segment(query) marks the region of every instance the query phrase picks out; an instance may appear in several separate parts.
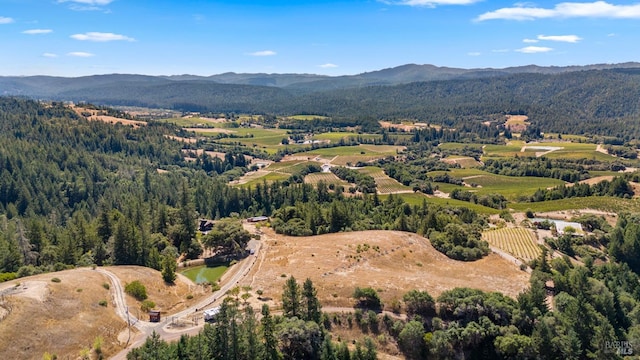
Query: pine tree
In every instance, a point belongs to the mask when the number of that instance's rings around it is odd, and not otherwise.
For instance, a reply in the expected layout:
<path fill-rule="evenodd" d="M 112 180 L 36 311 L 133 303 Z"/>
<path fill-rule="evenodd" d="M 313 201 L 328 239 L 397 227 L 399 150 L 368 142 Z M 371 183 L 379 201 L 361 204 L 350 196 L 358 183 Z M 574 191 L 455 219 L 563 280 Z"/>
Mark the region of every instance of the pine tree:
<path fill-rule="evenodd" d="M 313 321 L 319 324 L 321 323 L 322 314 L 320 301 L 317 297 L 317 291 L 314 287 L 312 282 L 310 278 L 307 278 L 303 285 L 302 296 L 304 300 L 306 307 L 304 316 L 304 320 L 309 321 Z"/>
<path fill-rule="evenodd" d="M 286 317 L 301 317 L 301 298 L 300 289 L 298 284 L 295 278 L 292 275 L 285 283 L 283 292 L 282 296 L 283 310 L 283 315 Z"/>
<path fill-rule="evenodd" d="M 262 320 L 261 318 L 262 331 L 264 342 L 263 354 L 262 358 L 268 360 L 278 360 L 283 359 L 278 349 L 278 341 L 275 334 L 275 323 L 273 318 L 270 313 L 269 306 L 264 304 L 262 308 Z"/>
<path fill-rule="evenodd" d="M 163 279 L 166 283 L 173 284 L 177 276 L 176 274 L 177 264 L 175 260 L 171 256 L 165 255 L 162 260 L 162 271 L 161 271 Z"/>

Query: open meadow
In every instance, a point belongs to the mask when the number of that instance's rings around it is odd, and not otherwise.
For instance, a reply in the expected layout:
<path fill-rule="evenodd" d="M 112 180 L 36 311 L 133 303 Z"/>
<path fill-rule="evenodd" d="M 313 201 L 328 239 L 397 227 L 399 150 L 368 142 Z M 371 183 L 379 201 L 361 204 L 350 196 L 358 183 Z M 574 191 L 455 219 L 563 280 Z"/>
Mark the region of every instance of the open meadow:
<path fill-rule="evenodd" d="M 384 303 L 389 303 L 394 299 L 399 299 L 410 289 L 427 290 L 434 298 L 446 290 L 458 287 L 468 287 L 491 291 L 499 291 L 513 298 L 528 286 L 529 275 L 511 262 L 493 254 L 477 261 L 467 262 L 452 260 L 434 249 L 426 238 L 416 234 L 394 231 L 376 231 L 350 232 L 307 237 L 292 237 L 275 234 L 271 229 L 264 228 L 263 245 L 256 267 L 240 285 L 250 286 L 254 291 L 262 290 L 264 297 L 274 299 L 278 302 L 286 278 L 292 276 L 301 281 L 310 277 L 318 290 L 319 298 L 324 306 L 349 307 L 353 305 L 352 293 L 356 287 L 371 287 L 377 290 Z"/>

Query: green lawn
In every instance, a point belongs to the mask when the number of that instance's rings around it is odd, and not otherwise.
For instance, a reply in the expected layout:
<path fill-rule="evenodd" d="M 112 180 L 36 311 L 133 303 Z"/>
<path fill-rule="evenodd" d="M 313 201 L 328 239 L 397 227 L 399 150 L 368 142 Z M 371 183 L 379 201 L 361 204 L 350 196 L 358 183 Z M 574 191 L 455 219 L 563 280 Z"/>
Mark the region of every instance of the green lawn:
<path fill-rule="evenodd" d="M 225 273 L 229 266 L 221 265 L 213 267 L 208 267 L 204 265 L 187 269 L 187 270 L 180 272 L 183 276 L 184 275 L 196 283 L 211 283 L 215 282 Z"/>

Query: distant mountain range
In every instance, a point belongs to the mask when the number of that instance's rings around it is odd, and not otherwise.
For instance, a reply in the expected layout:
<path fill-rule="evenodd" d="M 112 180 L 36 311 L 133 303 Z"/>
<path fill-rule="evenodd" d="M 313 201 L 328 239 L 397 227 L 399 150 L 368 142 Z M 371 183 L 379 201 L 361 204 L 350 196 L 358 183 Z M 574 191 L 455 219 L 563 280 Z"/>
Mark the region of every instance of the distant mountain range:
<path fill-rule="evenodd" d="M 264 87 L 273 87 L 291 91 L 296 94 L 341 89 L 356 88 L 370 86 L 386 86 L 428 81 L 461 80 L 498 77 L 515 74 L 556 74 L 579 71 L 596 70 L 640 68 L 640 63 L 630 62 L 618 64 L 600 64 L 583 66 L 543 67 L 534 65 L 496 69 L 491 68 L 477 69 L 465 69 L 411 64 L 354 75 L 339 76 L 335 77 L 311 74 L 272 74 L 262 73 L 248 74 L 232 72 L 209 76 L 186 75 L 154 76 L 119 74 L 100 75 L 77 77 L 30 76 L 20 77 L 16 76 L 0 77 L 0 95 L 13 95 L 62 100 L 81 100 L 87 98 L 97 99 L 100 94 L 111 88 L 149 88 L 175 85 L 178 83 L 200 87 L 208 83 L 232 85 L 242 85 Z M 231 86 L 230 91 L 237 89 Z M 178 87 L 184 90 L 184 86 Z"/>

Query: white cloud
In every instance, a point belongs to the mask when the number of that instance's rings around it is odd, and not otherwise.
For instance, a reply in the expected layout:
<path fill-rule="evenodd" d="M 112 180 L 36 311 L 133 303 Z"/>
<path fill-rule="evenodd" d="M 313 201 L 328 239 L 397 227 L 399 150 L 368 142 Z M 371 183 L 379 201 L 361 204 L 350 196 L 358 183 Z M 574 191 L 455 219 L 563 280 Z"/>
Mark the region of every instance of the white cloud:
<path fill-rule="evenodd" d="M 57 58 L 58 56 L 57 54 L 51 53 L 43 53 L 42 55 L 43 57 L 52 58 Z"/>
<path fill-rule="evenodd" d="M 326 63 L 326 64 L 319 65 L 320 68 L 337 68 L 338 66 L 338 65 L 330 63 Z"/>
<path fill-rule="evenodd" d="M 523 42 L 526 43 L 536 43 L 540 41 L 536 39 L 535 39 L 523 39 Z"/>
<path fill-rule="evenodd" d="M 551 36 L 539 35 L 538 34 L 537 39 L 541 40 L 552 41 L 561 42 L 576 43 L 582 40 L 583 39 L 575 35 L 561 35 Z"/>
<path fill-rule="evenodd" d="M 100 42 L 117 41 L 135 41 L 135 39 L 123 35 L 111 33 L 93 32 L 88 32 L 83 34 L 76 34 L 69 36 L 72 38 L 77 40 L 86 41 Z"/>
<path fill-rule="evenodd" d="M 614 37 L 618 35 L 614 33 L 610 33 L 606 36 L 609 37 Z"/>
<path fill-rule="evenodd" d="M 266 56 L 273 56 L 277 54 L 275 51 L 269 50 L 264 50 L 262 51 L 258 51 L 251 53 L 250 53 L 247 55 L 254 56 L 261 56 L 259 57 Z"/>
<path fill-rule="evenodd" d="M 26 30 L 21 33 L 31 35 L 43 34 L 47 34 L 53 32 L 53 30 L 49 29 L 29 29 L 31 30 Z"/>
<path fill-rule="evenodd" d="M 100 11 L 105 10 L 106 13 L 109 13 L 110 11 L 104 9 L 104 6 L 109 5 L 114 0 L 58 0 L 58 3 L 70 3 L 68 7 L 72 10 L 77 11 Z"/>
<path fill-rule="evenodd" d="M 0 16 L 0 24 L 7 24 L 15 22 L 13 21 L 15 20 L 9 17 L 6 17 Z"/>
<path fill-rule="evenodd" d="M 604 1 L 596 1 L 594 2 L 568 2 L 560 3 L 551 9 L 535 7 L 528 4 L 518 4 L 514 7 L 508 8 L 503 8 L 482 14 L 474 20 L 478 21 L 493 20 L 497 19 L 514 20 L 531 20 L 547 18 L 573 18 L 577 17 L 600 18 L 640 19 L 640 4 L 626 5 L 617 5 L 608 3 Z"/>
<path fill-rule="evenodd" d="M 494 53 L 506 53 L 510 51 L 509 49 L 495 49 L 491 51 Z"/>
<path fill-rule="evenodd" d="M 379 0 L 379 1 L 388 5 L 400 5 L 422 7 L 434 7 L 442 5 L 469 5 L 483 0 L 401 0 L 395 1 L 383 0 Z"/>
<path fill-rule="evenodd" d="M 480 56 L 481 54 L 481 52 L 470 52 L 466 54 L 469 56 Z"/>
<path fill-rule="evenodd" d="M 69 56 L 78 57 L 92 57 L 96 55 L 91 53 L 85 52 L 71 52 L 66 54 Z"/>
<path fill-rule="evenodd" d="M 520 49 L 514 50 L 518 52 L 530 54 L 535 53 L 542 53 L 549 52 L 553 50 L 553 48 L 545 47 L 532 46 L 528 46 Z"/>

